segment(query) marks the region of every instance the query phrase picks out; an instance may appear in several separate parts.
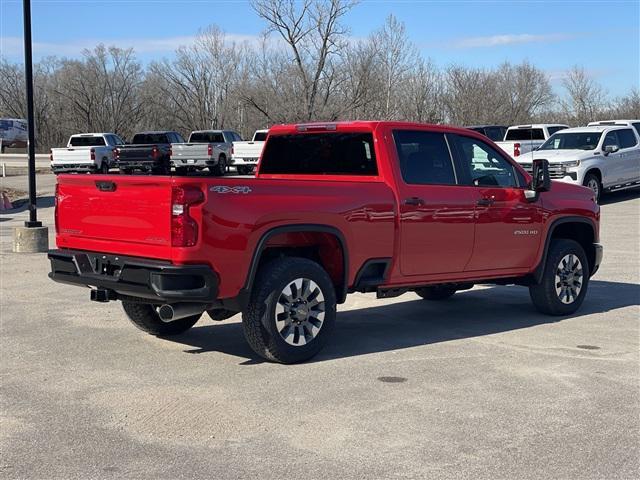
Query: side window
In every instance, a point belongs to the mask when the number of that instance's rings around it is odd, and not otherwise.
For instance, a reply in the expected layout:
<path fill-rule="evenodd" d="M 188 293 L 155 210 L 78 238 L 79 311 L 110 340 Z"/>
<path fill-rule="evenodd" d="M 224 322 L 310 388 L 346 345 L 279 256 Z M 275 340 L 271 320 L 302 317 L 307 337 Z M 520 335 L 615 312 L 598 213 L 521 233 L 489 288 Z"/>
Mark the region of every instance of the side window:
<path fill-rule="evenodd" d="M 561 130 L 566 129 L 566 127 L 562 126 L 558 126 L 554 127 L 548 127 L 548 131 L 549 135 L 550 136 L 557 132 Z"/>
<path fill-rule="evenodd" d="M 633 147 L 637 145 L 637 141 L 634 132 L 630 129 L 625 129 L 623 130 L 619 130 L 616 132 L 619 140 L 621 149 L 629 148 Z"/>
<path fill-rule="evenodd" d="M 620 147 L 620 142 L 619 144 L 618 138 L 615 131 L 611 131 L 606 135 L 604 140 L 603 143 L 603 149 L 608 146 L 615 146 Z"/>
<path fill-rule="evenodd" d="M 408 184 L 454 185 L 457 183 L 453 165 L 449 150 L 444 134 L 435 132 L 399 130 L 393 133 L 403 179 Z"/>
<path fill-rule="evenodd" d="M 513 165 L 494 149 L 487 144 L 477 139 L 463 136 L 457 136 L 457 148 L 463 168 L 467 170 L 472 184 L 476 186 L 511 187 L 515 187 L 519 184 L 516 178 L 516 170 Z"/>

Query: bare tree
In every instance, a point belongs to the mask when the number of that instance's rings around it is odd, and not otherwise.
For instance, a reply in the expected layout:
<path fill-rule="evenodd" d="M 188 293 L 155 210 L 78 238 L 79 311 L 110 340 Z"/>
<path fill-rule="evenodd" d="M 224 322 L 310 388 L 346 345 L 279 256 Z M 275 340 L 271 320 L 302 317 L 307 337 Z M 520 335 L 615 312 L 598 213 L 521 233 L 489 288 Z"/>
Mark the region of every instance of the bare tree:
<path fill-rule="evenodd" d="M 526 61 L 516 66 L 509 63 L 502 64 L 496 71 L 498 95 L 502 97 L 500 116 L 502 122 L 509 125 L 527 122 L 534 116 L 553 102 L 554 97 L 550 83 L 546 75 L 541 71 Z"/>
<path fill-rule="evenodd" d="M 329 97 L 320 92 L 326 90 L 332 79 L 329 74 L 331 61 L 345 45 L 347 30 L 341 23 L 342 18 L 356 3 L 348 0 L 303 0 L 299 3 L 295 0 L 254 0 L 252 5 L 257 14 L 267 22 L 269 32 L 275 32 L 289 48 L 297 77 L 301 85 L 301 95 L 304 102 L 304 120 L 309 120 L 323 116 L 326 103 L 317 100 Z"/>
<path fill-rule="evenodd" d="M 591 121 L 597 120 L 603 111 L 606 100 L 606 95 L 602 87 L 589 76 L 583 67 L 575 66 L 568 73 L 566 77 L 562 82 L 567 94 L 567 99 L 562 102 L 563 109 L 573 124 L 584 125 Z"/>

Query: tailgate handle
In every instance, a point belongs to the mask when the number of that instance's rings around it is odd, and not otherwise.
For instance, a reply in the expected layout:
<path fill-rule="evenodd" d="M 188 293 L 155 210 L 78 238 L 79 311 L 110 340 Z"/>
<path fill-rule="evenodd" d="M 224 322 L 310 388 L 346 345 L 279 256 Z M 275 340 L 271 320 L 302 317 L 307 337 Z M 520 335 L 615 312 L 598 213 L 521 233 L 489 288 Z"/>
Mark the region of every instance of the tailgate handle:
<path fill-rule="evenodd" d="M 95 183 L 97 188 L 101 191 L 108 192 L 112 192 L 116 190 L 116 183 L 112 181 L 96 181 Z"/>

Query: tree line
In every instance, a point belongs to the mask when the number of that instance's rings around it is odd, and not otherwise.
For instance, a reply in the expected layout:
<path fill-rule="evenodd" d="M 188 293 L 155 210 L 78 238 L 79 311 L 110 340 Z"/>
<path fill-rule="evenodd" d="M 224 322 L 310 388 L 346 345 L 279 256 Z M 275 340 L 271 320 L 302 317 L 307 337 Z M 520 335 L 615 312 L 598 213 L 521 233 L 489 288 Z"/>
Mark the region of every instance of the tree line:
<path fill-rule="evenodd" d="M 392 15 L 365 39 L 351 39 L 343 17 L 356 3 L 349 0 L 253 0 L 252 7 L 267 27 L 258 42 L 234 42 L 215 24 L 201 31 L 192 44 L 177 49 L 174 56 L 142 65 L 133 48 L 126 49 L 102 45 L 84 51 L 80 59 L 49 57 L 34 65 L 35 115 L 38 149 L 42 151 L 64 144 L 71 133 L 109 131 L 130 139 L 137 130 L 172 129 L 184 134 L 196 129 L 234 129 L 247 138 L 256 129 L 280 123 L 366 119 L 384 119 L 461 125 L 484 124 L 507 125 L 545 121 L 580 125 L 603 118 L 640 118 L 640 93 L 636 88 L 613 100 L 582 66 L 573 66 L 563 78 L 561 95 L 555 95 L 548 74 L 527 61 L 517 64 L 507 62 L 495 68 L 478 68 L 461 65 L 438 66 L 422 55 L 408 37 L 403 23 Z M 0 117 L 26 118 L 23 65 L 0 59 Z"/>

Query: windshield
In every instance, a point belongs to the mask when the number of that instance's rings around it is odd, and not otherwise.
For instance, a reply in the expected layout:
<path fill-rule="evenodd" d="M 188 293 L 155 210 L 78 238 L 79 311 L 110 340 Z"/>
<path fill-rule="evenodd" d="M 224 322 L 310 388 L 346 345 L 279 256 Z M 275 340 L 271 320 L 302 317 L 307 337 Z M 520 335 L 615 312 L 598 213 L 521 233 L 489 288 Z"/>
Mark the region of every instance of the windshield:
<path fill-rule="evenodd" d="M 132 140 L 132 144 L 144 145 L 153 144 L 159 144 L 170 143 L 166 134 L 160 133 L 153 133 L 149 134 L 135 134 Z"/>
<path fill-rule="evenodd" d="M 601 132 L 582 132 L 580 133 L 557 133 L 550 137 L 538 150 L 594 150 L 598 144 L 602 134 Z"/>
<path fill-rule="evenodd" d="M 102 146 L 106 145 L 105 144 L 104 138 L 100 136 L 83 136 L 79 137 L 71 137 L 70 142 L 70 146 L 77 147 Z"/>

